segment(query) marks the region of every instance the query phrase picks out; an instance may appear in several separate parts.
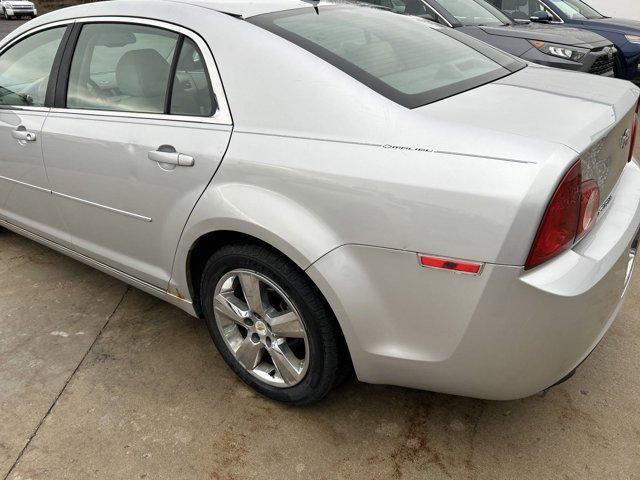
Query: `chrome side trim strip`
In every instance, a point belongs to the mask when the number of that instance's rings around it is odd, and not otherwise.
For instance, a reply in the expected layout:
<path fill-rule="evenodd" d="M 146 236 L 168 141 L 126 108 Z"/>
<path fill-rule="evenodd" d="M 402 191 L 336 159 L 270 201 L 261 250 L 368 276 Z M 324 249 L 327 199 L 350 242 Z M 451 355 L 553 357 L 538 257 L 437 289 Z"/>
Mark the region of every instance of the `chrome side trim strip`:
<path fill-rule="evenodd" d="M 0 175 L 0 180 L 2 180 L 49 194 L 75 201 L 83 204 L 92 206 L 106 210 L 115 213 L 127 216 L 139 220 L 147 222 L 152 222 L 152 218 L 141 215 L 118 209 L 75 197 L 34 185 L 6 177 Z"/>
<path fill-rule="evenodd" d="M 93 202 L 76 197 L 68 195 L 58 192 L 52 191 L 51 193 L 56 196 L 67 199 L 75 201 L 87 205 L 92 206 L 106 210 L 111 212 L 116 213 L 147 222 L 152 222 L 152 218 L 141 215 L 118 209 Z"/>
<path fill-rule="evenodd" d="M 9 111 L 30 112 L 48 113 L 51 110 L 47 107 L 42 107 L 24 106 L 20 106 L 0 105 L 0 112 L 5 110 Z"/>
<path fill-rule="evenodd" d="M 41 187 L 24 182 L 9 178 L 4 176 L 0 176 L 0 180 L 2 180 L 29 188 L 37 190 L 42 192 L 45 193 L 52 194 L 51 190 Z"/>
<path fill-rule="evenodd" d="M 0 225 L 22 236 L 39 243 L 99 270 L 156 297 L 166 301 L 180 308 L 195 317 L 196 314 L 191 301 L 176 296 L 163 289 L 107 265 L 69 248 L 13 224 L 4 219 L 0 218 Z"/>
<path fill-rule="evenodd" d="M 230 129 L 231 125 L 222 121 L 218 121 L 218 117 L 198 117 L 175 115 L 131 112 L 103 110 L 81 109 L 74 109 L 52 108 L 50 111 L 52 117 L 69 116 L 76 115 L 100 117 L 112 117 L 116 119 L 136 119 L 154 121 L 180 122 L 185 123 L 218 126 L 218 130 L 225 131 Z"/>

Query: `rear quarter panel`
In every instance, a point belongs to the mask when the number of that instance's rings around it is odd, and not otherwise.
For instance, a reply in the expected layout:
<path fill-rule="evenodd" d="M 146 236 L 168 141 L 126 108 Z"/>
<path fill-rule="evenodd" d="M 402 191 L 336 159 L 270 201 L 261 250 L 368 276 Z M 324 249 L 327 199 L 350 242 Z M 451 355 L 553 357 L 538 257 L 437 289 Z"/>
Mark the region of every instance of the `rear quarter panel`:
<path fill-rule="evenodd" d="M 211 46 L 219 68 L 234 121 L 234 132 L 223 164 L 195 208 L 182 236 L 174 266 L 174 287 L 181 289 L 188 285 L 186 269 L 190 250 L 200 235 L 221 230 L 232 230 L 252 235 L 276 247 L 304 269 L 331 250 L 346 244 L 359 244 L 500 263 L 523 263 L 524 253 L 503 245 L 524 199 L 547 160 L 556 166 L 553 174 L 560 175 L 557 165 L 566 165 L 576 153 L 559 144 L 456 122 L 430 118 L 391 102 L 344 73 L 293 44 L 255 26 L 229 17 L 202 34 Z M 528 229 L 523 236 L 534 236 Z"/>

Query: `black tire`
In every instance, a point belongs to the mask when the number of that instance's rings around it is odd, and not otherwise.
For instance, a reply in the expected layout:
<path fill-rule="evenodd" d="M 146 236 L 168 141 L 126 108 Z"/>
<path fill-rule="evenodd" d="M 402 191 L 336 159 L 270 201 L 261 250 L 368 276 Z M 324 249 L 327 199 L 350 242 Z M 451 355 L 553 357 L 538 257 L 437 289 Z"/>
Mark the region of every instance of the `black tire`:
<path fill-rule="evenodd" d="M 344 362 L 346 348 L 337 321 L 325 300 L 306 275 L 296 265 L 280 254 L 266 247 L 253 244 L 236 244 L 223 247 L 214 253 L 208 261 L 202 276 L 200 295 L 205 320 L 214 343 L 223 358 L 233 371 L 248 385 L 261 394 L 271 399 L 291 405 L 304 405 L 319 401 L 336 385 L 345 377 L 344 371 L 349 371 L 350 363 Z M 227 346 L 220 332 L 215 318 L 213 297 L 216 286 L 224 275 L 236 269 L 249 269 L 266 277 L 284 291 L 300 313 L 306 330 L 309 345 L 307 373 L 297 385 L 286 388 L 272 386 L 256 378 L 239 363 Z"/>

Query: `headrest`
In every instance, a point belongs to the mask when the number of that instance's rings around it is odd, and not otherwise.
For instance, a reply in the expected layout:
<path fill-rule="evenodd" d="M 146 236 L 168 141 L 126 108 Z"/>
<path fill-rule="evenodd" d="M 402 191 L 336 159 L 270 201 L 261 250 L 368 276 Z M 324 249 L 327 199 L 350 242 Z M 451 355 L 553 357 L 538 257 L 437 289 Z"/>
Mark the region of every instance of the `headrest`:
<path fill-rule="evenodd" d="M 116 82 L 122 94 L 137 97 L 154 97 L 165 95 L 167 87 L 167 79 L 169 74 L 170 66 L 160 53 L 153 49 L 141 49 L 127 52 L 120 60 L 117 65 L 116 72 Z"/>

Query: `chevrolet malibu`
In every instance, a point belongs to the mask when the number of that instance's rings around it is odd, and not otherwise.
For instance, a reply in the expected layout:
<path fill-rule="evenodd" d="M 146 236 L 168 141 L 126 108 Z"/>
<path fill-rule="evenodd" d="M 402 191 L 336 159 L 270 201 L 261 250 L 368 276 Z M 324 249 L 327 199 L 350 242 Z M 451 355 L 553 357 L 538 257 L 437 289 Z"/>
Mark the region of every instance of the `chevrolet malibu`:
<path fill-rule="evenodd" d="M 364 382 L 391 384 L 488 399 L 513 399 L 531 395 L 566 379 L 599 343 L 620 309 L 632 271 L 640 219 L 640 167 L 632 157 L 639 90 L 629 82 L 531 65 L 452 29 L 375 8 L 341 3 L 276 0 L 265 2 L 211 0 L 153 1 L 122 0 L 73 7 L 48 14 L 21 27 L 0 43 L 0 221 L 3 226 L 103 270 L 204 320 L 223 359 L 243 381 L 267 397 L 295 405 L 319 400 L 352 371 Z"/>

